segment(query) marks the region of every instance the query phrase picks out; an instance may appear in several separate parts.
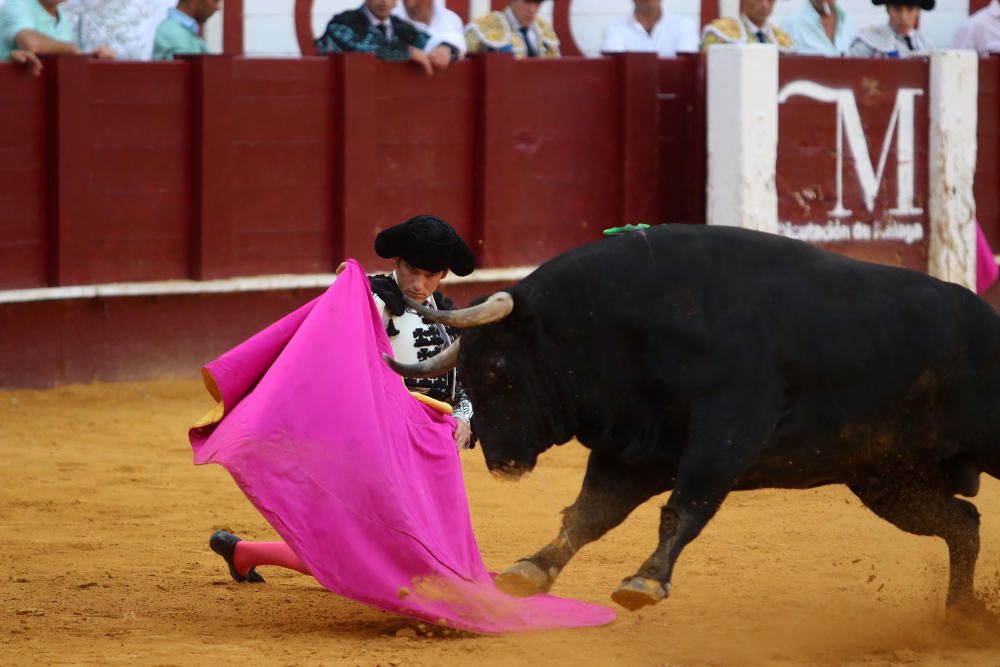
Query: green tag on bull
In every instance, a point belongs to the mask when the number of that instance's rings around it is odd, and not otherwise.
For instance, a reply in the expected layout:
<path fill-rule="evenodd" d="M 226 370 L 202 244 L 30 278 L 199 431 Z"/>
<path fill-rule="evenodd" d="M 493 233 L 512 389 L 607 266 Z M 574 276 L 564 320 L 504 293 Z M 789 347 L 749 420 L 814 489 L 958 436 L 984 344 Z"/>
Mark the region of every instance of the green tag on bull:
<path fill-rule="evenodd" d="M 606 236 L 611 236 L 621 234 L 628 232 L 641 230 L 651 227 L 647 224 L 641 223 L 637 225 L 628 225 L 608 228 L 603 230 L 603 234 Z"/>

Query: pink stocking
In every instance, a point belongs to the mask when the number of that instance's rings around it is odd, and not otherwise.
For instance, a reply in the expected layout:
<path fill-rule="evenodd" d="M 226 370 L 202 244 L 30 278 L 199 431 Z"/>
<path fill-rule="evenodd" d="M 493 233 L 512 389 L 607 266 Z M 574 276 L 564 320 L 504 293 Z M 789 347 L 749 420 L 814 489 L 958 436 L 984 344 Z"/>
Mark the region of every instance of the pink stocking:
<path fill-rule="evenodd" d="M 306 565 L 285 542 L 257 542 L 239 541 L 235 546 L 233 561 L 236 569 L 243 577 L 253 567 L 265 565 L 274 565 L 294 570 L 308 575 L 312 574 Z"/>

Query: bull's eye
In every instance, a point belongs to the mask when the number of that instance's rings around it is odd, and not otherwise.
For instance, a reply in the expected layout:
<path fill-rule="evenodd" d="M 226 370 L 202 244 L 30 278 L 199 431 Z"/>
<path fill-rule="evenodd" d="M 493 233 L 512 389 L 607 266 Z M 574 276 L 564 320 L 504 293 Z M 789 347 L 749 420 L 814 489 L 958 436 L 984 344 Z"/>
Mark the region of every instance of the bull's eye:
<path fill-rule="evenodd" d="M 504 365 L 504 360 L 501 358 L 493 358 L 487 362 L 485 370 L 485 377 L 487 382 L 492 383 L 497 383 L 502 376 Z"/>

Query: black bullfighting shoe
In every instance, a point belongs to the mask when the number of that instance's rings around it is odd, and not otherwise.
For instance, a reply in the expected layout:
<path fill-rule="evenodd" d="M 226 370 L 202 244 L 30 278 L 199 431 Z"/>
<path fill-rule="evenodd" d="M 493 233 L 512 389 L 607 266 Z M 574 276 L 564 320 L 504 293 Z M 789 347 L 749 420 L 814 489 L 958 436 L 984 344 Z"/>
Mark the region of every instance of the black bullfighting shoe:
<path fill-rule="evenodd" d="M 264 583 L 264 578 L 256 572 L 255 568 L 251 568 L 245 576 L 240 574 L 236 569 L 234 563 L 234 556 L 236 544 L 240 541 L 240 538 L 227 531 L 220 530 L 212 534 L 209 543 L 210 548 L 216 553 L 224 558 L 228 566 L 230 575 L 236 582 Z"/>

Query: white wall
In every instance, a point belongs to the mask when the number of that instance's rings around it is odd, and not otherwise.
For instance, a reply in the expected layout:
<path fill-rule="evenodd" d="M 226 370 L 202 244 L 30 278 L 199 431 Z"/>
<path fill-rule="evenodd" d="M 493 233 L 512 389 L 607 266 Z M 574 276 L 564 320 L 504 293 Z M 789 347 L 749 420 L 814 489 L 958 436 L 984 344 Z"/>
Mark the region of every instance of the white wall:
<path fill-rule="evenodd" d="M 245 0 L 244 9 L 245 18 L 244 35 L 247 55 L 293 56 L 300 54 L 294 28 L 294 0 Z M 570 12 L 570 24 L 575 40 L 586 55 L 598 55 L 604 24 L 631 11 L 633 0 L 573 0 Z M 923 14 L 921 29 L 937 47 L 948 47 L 958 26 L 968 13 L 968 0 L 938 0 L 935 10 Z M 311 14 L 313 34 L 320 34 L 333 14 L 360 6 L 362 0 L 315 0 Z M 886 22 L 885 7 L 874 7 L 869 0 L 840 0 L 841 6 L 852 16 L 858 28 L 869 24 Z M 668 11 L 700 19 L 700 0 L 664 0 L 664 6 Z M 781 17 L 799 8 L 807 0 L 777 0 L 773 17 Z M 488 10 L 489 0 L 472 0 L 472 12 L 476 17 Z M 551 20 L 553 2 L 568 2 L 572 0 L 555 0 L 542 4 L 542 15 Z M 720 0 L 723 7 L 738 7 L 738 0 Z"/>

